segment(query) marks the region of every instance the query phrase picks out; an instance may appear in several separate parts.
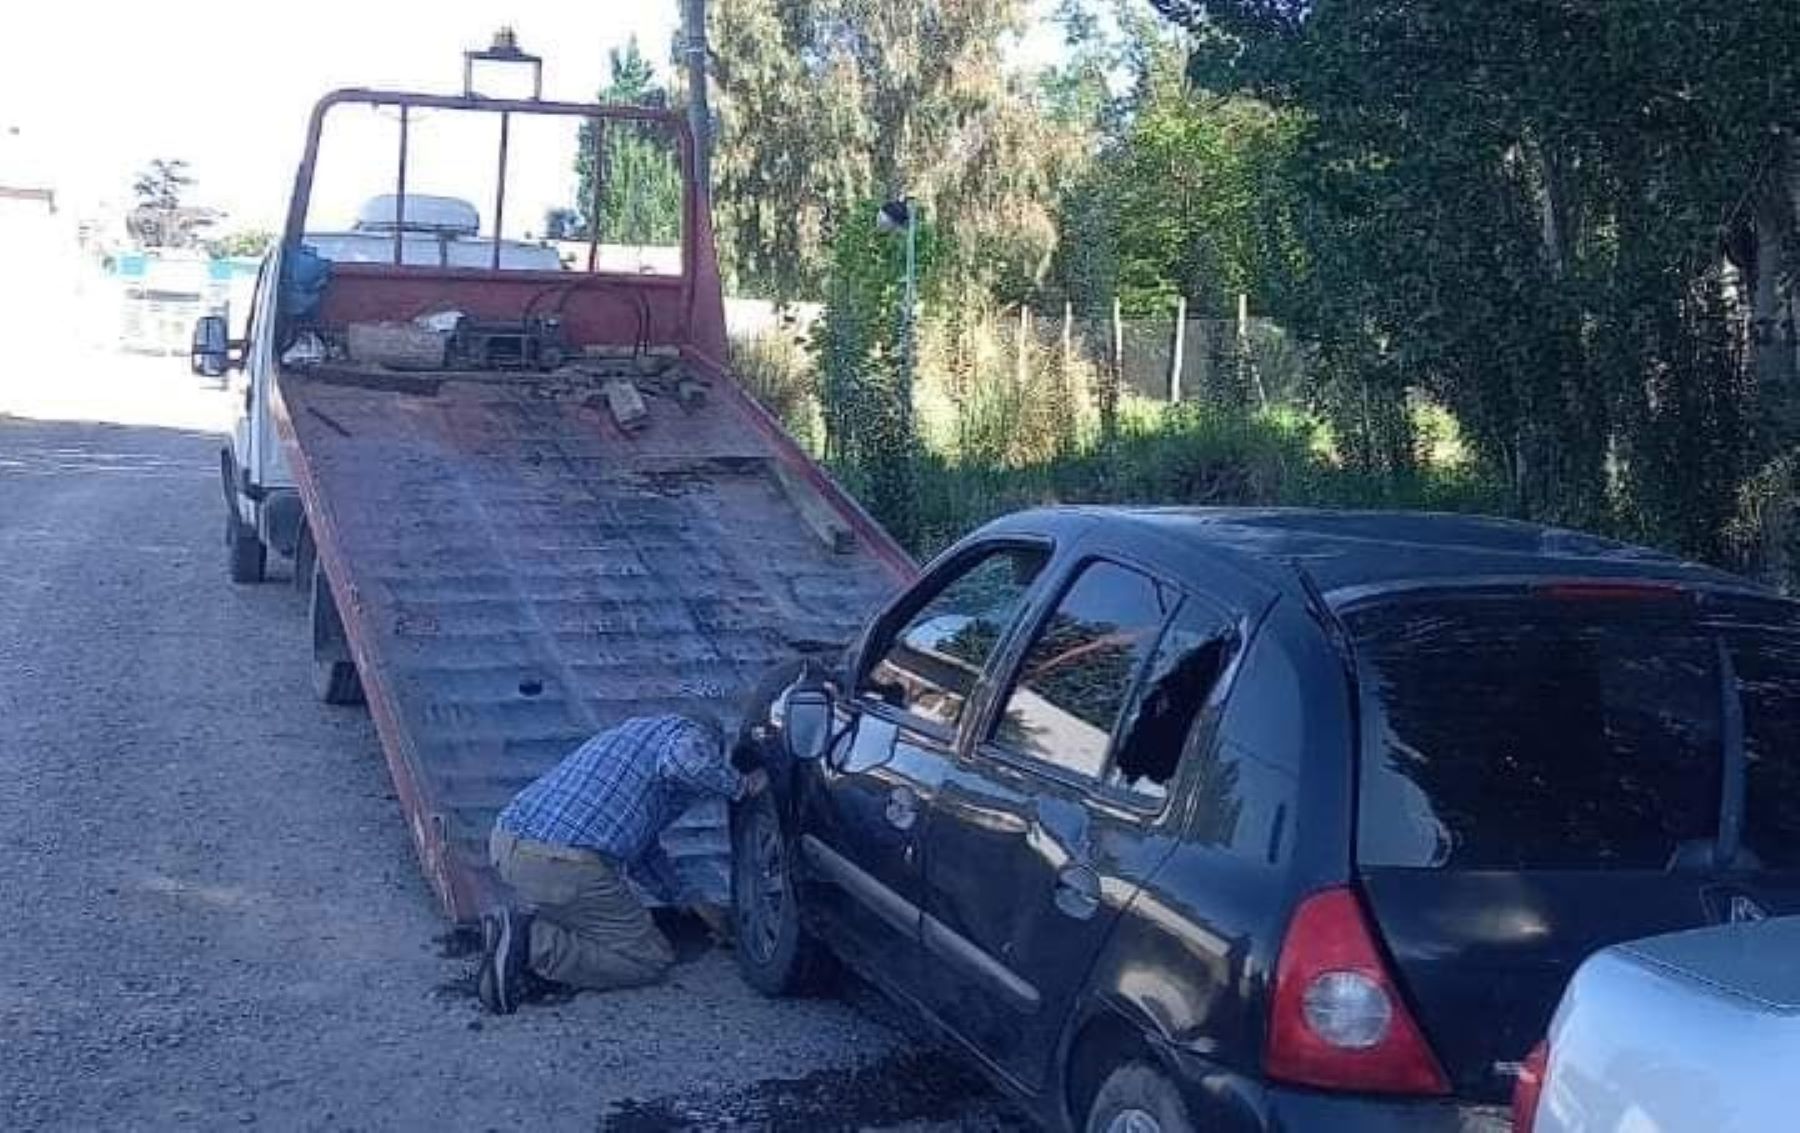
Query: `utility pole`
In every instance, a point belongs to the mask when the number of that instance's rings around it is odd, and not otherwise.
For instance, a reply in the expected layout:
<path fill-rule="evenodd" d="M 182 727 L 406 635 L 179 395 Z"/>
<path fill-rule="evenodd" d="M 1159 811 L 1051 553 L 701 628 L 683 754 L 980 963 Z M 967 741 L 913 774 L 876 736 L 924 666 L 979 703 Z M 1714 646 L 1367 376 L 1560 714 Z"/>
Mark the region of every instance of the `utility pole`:
<path fill-rule="evenodd" d="M 910 398 L 917 364 L 917 330 L 916 321 L 918 313 L 917 254 L 917 203 L 909 196 L 901 199 L 906 213 L 905 228 L 905 272 L 901 329 L 901 357 L 905 384 Z M 909 399 L 906 411 L 910 420 L 911 404 Z"/>
<path fill-rule="evenodd" d="M 683 0 L 685 31 L 684 53 L 686 58 L 689 92 L 689 120 L 695 148 L 694 160 L 696 180 L 701 190 L 706 207 L 710 208 L 711 178 L 711 122 L 708 98 L 708 68 L 709 52 L 706 35 L 706 0 Z"/>

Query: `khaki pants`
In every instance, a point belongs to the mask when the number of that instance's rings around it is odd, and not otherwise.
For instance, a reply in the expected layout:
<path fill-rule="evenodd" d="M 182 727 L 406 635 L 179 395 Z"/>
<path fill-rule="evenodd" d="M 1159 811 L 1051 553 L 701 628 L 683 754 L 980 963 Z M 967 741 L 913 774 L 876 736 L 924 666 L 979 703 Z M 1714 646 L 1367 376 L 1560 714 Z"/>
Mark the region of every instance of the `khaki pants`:
<path fill-rule="evenodd" d="M 657 983 L 674 962 L 671 948 L 616 866 L 593 852 L 521 839 L 496 827 L 490 836 L 490 862 L 521 901 L 536 911 L 530 930 L 529 967 L 539 977 L 580 988 L 603 990 Z"/>

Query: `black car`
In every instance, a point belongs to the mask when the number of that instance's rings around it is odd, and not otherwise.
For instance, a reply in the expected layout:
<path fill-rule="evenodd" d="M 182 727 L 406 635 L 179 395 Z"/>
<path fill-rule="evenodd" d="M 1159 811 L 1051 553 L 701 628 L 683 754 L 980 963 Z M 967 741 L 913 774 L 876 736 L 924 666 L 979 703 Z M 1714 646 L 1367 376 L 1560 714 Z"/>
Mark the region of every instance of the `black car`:
<path fill-rule="evenodd" d="M 739 752 L 769 765 L 776 788 L 734 814 L 735 902 L 742 972 L 768 993 L 798 991 L 829 957 L 845 963 L 945 1032 L 1046 1126 L 1096 1130 L 1500 1130 L 1515 1076 L 1578 962 L 1608 943 L 1734 918 L 1800 912 L 1800 607 L 1740 579 L 1652 552 L 1561 530 L 1466 516 L 1324 512 L 1052 509 L 1006 517 L 960 542 L 873 623 L 840 666 L 776 674 Z"/>

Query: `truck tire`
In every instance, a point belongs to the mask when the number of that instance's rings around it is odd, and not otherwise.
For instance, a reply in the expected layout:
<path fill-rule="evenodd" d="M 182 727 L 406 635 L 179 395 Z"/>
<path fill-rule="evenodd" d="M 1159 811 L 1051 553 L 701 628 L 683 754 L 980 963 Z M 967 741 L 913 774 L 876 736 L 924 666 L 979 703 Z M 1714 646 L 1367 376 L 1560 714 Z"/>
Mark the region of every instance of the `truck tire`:
<path fill-rule="evenodd" d="M 292 581 L 292 586 L 296 592 L 310 596 L 316 562 L 316 551 L 308 526 L 302 520 L 296 541 Z"/>
<path fill-rule="evenodd" d="M 822 990 L 832 969 L 830 956 L 801 928 L 791 844 L 782 828 L 771 794 L 767 791 L 734 805 L 731 814 L 732 854 L 732 911 L 736 958 L 743 979 L 763 994 L 775 997 L 799 995 Z"/>
<path fill-rule="evenodd" d="M 262 583 L 265 578 L 267 549 L 254 529 L 243 523 L 234 508 L 227 508 L 225 538 L 228 554 L 228 574 L 231 581 L 240 584 Z"/>
<path fill-rule="evenodd" d="M 315 559 L 313 566 L 310 605 L 313 645 L 313 681 L 315 694 L 320 701 L 333 705 L 355 705 L 365 702 L 359 675 L 350 654 L 347 637 L 327 579 Z"/>

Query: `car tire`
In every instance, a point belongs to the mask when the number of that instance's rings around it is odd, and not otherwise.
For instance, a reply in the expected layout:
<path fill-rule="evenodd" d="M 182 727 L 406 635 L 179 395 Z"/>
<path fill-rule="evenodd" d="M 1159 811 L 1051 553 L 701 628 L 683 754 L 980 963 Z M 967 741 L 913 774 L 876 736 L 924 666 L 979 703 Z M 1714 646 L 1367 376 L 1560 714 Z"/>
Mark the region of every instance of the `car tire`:
<path fill-rule="evenodd" d="M 227 508 L 225 539 L 228 555 L 228 574 L 231 582 L 241 584 L 256 584 L 264 581 L 266 569 L 267 549 L 254 529 L 245 524 L 235 510 Z"/>
<path fill-rule="evenodd" d="M 830 963 L 822 948 L 802 929 L 793 872 L 792 846 L 782 828 L 771 793 L 765 792 L 734 805 L 731 816 L 732 854 L 732 923 L 737 963 L 743 978 L 755 989 L 768 996 L 795 996 L 820 989 Z"/>
<path fill-rule="evenodd" d="M 354 661 L 350 658 L 348 642 L 328 581 L 314 559 L 310 603 L 313 644 L 313 683 L 316 697 L 326 704 L 344 706 L 364 703 L 364 693 Z"/>
<path fill-rule="evenodd" d="M 1179 1089 L 1164 1074 L 1146 1063 L 1133 1061 L 1118 1067 L 1102 1083 L 1090 1107 L 1084 1127 L 1087 1133 L 1193 1133 L 1194 1127 Z"/>

